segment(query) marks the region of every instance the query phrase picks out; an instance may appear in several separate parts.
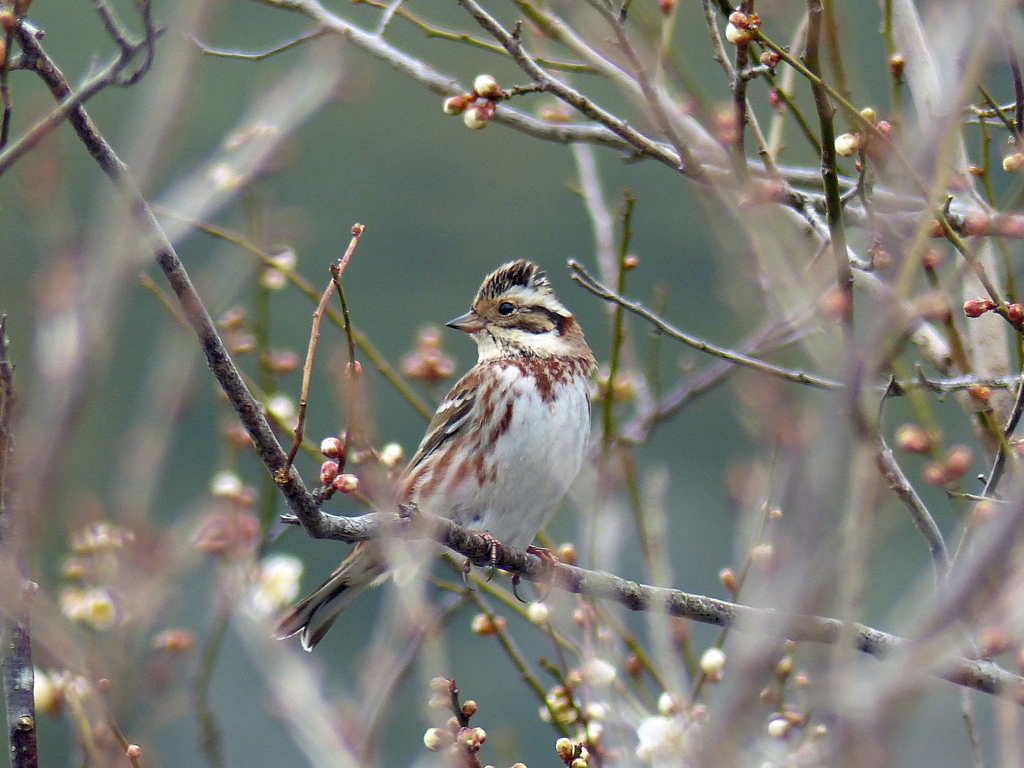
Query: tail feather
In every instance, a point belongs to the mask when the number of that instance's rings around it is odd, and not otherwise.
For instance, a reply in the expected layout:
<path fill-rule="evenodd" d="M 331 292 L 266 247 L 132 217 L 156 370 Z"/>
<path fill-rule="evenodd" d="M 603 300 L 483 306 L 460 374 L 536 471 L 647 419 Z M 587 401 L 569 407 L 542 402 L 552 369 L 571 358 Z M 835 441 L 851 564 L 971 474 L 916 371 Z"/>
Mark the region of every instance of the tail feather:
<path fill-rule="evenodd" d="M 361 544 L 356 547 L 328 580 L 296 605 L 278 622 L 274 633 L 280 640 L 299 633 L 303 648 L 309 652 L 317 645 L 338 618 L 362 592 L 387 571 L 386 564 L 377 553 Z"/>

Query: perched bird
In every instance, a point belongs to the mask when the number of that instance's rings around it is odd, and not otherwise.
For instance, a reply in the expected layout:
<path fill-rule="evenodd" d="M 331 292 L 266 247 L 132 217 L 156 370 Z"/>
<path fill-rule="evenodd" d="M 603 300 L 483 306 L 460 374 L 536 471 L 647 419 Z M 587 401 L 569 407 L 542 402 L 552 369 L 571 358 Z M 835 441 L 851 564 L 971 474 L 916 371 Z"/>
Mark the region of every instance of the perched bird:
<path fill-rule="evenodd" d="M 529 544 L 560 502 L 582 465 L 590 429 L 589 377 L 596 363 L 576 320 L 555 295 L 544 273 L 532 262 L 521 260 L 504 264 L 485 278 L 469 311 L 446 325 L 470 334 L 478 345 L 478 362 L 448 393 L 432 420 L 417 451 L 398 479 L 398 500 L 433 515 L 447 517 L 464 526 L 489 533 L 497 542 L 522 549 Z M 290 610 L 277 626 L 277 636 L 284 638 L 300 632 L 303 648 L 311 650 L 362 590 L 381 579 L 390 571 L 381 541 L 360 542 L 324 584 Z"/>

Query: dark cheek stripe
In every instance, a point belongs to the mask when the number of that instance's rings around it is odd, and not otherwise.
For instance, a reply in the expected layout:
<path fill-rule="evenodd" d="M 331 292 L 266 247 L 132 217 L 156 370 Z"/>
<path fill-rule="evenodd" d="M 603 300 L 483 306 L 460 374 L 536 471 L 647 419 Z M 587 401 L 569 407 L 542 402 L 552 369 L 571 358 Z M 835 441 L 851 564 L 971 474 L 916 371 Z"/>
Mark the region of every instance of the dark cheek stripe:
<path fill-rule="evenodd" d="M 548 332 L 554 330 L 561 336 L 568 318 L 567 318 L 542 306 L 530 307 L 530 313 L 539 314 L 545 316 L 547 322 L 526 317 L 521 318 L 523 321 L 520 327 L 524 330 L 531 333 L 536 334 Z"/>

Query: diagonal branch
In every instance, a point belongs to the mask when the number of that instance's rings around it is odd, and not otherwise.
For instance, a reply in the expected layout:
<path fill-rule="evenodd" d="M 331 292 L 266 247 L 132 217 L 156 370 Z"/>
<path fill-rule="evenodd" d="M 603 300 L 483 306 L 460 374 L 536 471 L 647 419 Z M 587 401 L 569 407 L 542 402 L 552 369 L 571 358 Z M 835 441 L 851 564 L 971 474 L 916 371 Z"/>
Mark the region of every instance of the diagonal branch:
<path fill-rule="evenodd" d="M 181 305 L 184 315 L 198 338 L 210 368 L 252 440 L 262 461 L 274 477 L 290 508 L 302 521 L 308 533 L 315 537 L 321 536 L 319 506 L 295 471 L 286 471 L 287 456 L 267 422 L 259 402 L 251 394 L 223 344 L 214 323 L 176 252 L 132 178 L 126 165 L 111 148 L 81 104 L 73 104 L 67 117 L 79 138 L 122 196 L 133 216 L 136 227 L 143 236 Z M 70 91 L 69 85 L 34 36 L 22 31 L 20 38 L 26 52 L 37 59 L 37 69 L 56 98 L 63 100 Z"/>
<path fill-rule="evenodd" d="M 817 388 L 829 390 L 841 389 L 843 385 L 839 382 L 804 372 L 775 365 L 740 353 L 734 352 L 686 334 L 668 323 L 636 302 L 630 301 L 605 286 L 594 278 L 577 262 L 570 260 L 570 266 L 574 273 L 571 277 L 589 291 L 606 300 L 610 301 L 643 318 L 656 327 L 662 333 L 695 349 L 750 368 L 758 371 Z"/>
<path fill-rule="evenodd" d="M 660 158 L 664 161 L 665 148 L 637 131 L 625 121 L 605 110 L 574 89 L 552 76 L 537 64 L 523 49 L 518 37 L 507 30 L 473 0 L 458 0 L 461 4 L 487 32 L 493 35 L 525 73 L 542 86 L 545 91 L 553 94 L 591 119 L 601 124 L 623 139 L 643 155 Z M 676 156 L 675 165 L 679 172 L 702 183 L 709 183 L 707 172 L 681 142 L 674 147 L 680 154 Z"/>

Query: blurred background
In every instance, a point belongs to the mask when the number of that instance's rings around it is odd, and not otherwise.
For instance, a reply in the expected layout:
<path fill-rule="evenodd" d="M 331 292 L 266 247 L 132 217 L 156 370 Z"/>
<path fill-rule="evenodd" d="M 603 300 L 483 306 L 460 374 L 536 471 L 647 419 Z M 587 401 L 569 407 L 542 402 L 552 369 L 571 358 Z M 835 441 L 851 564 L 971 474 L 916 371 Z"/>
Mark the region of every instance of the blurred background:
<path fill-rule="evenodd" d="M 475 609 L 465 604 L 448 617 L 443 641 L 412 665 L 384 706 L 374 685 L 402 660 L 395 592 L 391 585 L 364 595 L 310 657 L 292 640 L 275 647 L 250 613 L 233 607 L 246 593 L 249 558 L 210 545 L 210 519 L 231 527 L 237 504 L 223 499 L 224 472 L 252 490 L 251 511 L 263 521 L 288 511 L 253 453 L 238 447 L 237 429 L 192 334 L 159 297 L 174 297 L 146 253 L 124 253 L 116 235 L 119 198 L 66 124 L 6 173 L 0 185 L 0 303 L 17 372 L 19 431 L 39 431 L 62 380 L 72 375 L 75 403 L 55 434 L 45 492 L 26 540 L 27 571 L 40 585 L 34 663 L 45 672 L 65 670 L 110 682 L 105 705 L 129 741 L 142 744 L 147 765 L 346 764 L 326 749 L 318 756 L 282 709 L 282 687 L 268 682 L 295 669 L 292 708 L 354 740 L 351 729 L 376 706 L 389 710 L 381 740 L 363 764 L 402 765 L 435 759 L 423 747 L 423 731 L 448 717 L 425 707 L 431 675 L 454 678 L 488 733 L 483 763 L 554 765 L 554 729 L 537 717 L 539 702 L 495 639 L 471 631 Z M 667 167 L 597 145 L 580 150 L 534 138 L 496 123 L 475 132 L 442 111 L 442 97 L 351 44 L 330 35 L 259 60 L 203 55 L 200 45 L 255 53 L 314 29 L 300 14 L 244 0 L 154 4 L 154 18 L 169 29 L 158 42 L 153 70 L 131 87 L 105 89 L 86 109 L 174 234 L 179 254 L 215 319 L 242 307 L 245 328 L 272 350 L 305 355 L 314 303 L 290 284 L 268 286 L 258 259 L 237 244 L 181 224 L 180 216 L 229 231 L 270 254 L 294 256 L 296 272 L 321 292 L 357 221 L 367 228 L 343 277 L 352 322 L 396 369 L 426 326 L 438 326 L 467 309 L 483 276 L 506 260 L 529 257 L 546 269 L 559 296 L 576 314 L 607 378 L 612 310 L 570 279 L 570 258 L 599 274 L 594 224 L 581 193 L 580 162 L 593 162 L 619 245 L 627 194 L 636 199 L 628 251 L 639 258 L 624 291 L 688 333 L 727 347 L 739 345 L 777 309 L 766 297 L 763 257 L 714 196 Z M 630 452 L 644 502 L 662 508 L 671 587 L 729 599 L 718 572 L 744 564 L 766 507 L 777 503 L 788 453 L 783 426 L 808 431 L 817 477 L 847 472 L 848 453 L 827 441 L 845 406 L 836 397 L 742 371 L 689 403 Z M 875 499 L 859 620 L 897 634 L 929 575 L 928 550 L 891 494 L 874 488 Z M 955 686 L 938 682 L 908 698 L 885 760 L 894 765 L 961 765 L 973 758 Z M 604 504 L 593 550 L 584 545 L 593 508 L 568 501 L 546 530 L 553 543 L 576 542 L 582 565 L 650 581 L 622 477 Z M 72 541 L 99 521 L 123 527 L 134 540 L 104 566 L 131 598 L 135 613 L 105 632 L 71 621 L 62 595 L 91 553 Z M 665 28 L 659 3 L 632 3 L 638 39 L 668 29 L 675 65 L 708 115 L 729 109 L 729 89 L 708 40 L 701 3 L 686 0 Z M 116 53 L 91 3 L 35 0 L 29 18 L 47 33 L 41 42 L 74 86 Z M 890 114 L 890 95 L 878 5 L 858 1 L 836 7 L 853 104 Z M 469 88 L 477 74 L 492 73 L 504 88 L 527 81 L 505 56 L 426 34 L 399 14 L 383 35 L 389 44 Z M 347 428 L 339 372 L 347 357 L 342 330 L 325 323 L 313 371 L 306 435 L 314 444 Z M 374 447 L 397 443 L 411 456 L 427 422 L 361 353 Z M 628 361 L 657 377 L 664 391 L 705 370 L 711 361 L 626 317 Z M 285 553 L 302 559 L 301 593 L 321 583 L 347 548 L 275 526 L 255 557 Z M 106 751 L 84 749 L 80 713 L 40 714 L 40 753 L 44 765 L 79 764 Z M 839 379 L 845 368 L 832 328 L 778 353 L 775 361 Z M 799 264 L 817 259 L 814 248 L 784 226 L 768 235 L 802 300 L 819 293 L 822 282 Z M 257 152 L 258 172 L 237 186 L 219 175 L 259 118 L 269 115 L 288 128 Z M 30 73 L 10 74 L 15 138 L 52 109 L 52 98 Z M 594 74 L 568 74 L 566 80 L 648 132 L 652 125 L 629 98 Z M 258 354 L 236 338 L 239 364 L 265 392 L 298 401 L 302 370 L 275 376 L 256 365 Z M 399 7 L 439 28 L 486 37 L 457 5 L 409 1 Z M 757 3 L 768 35 L 787 45 L 806 8 L 793 0 Z M 548 635 L 503 606 L 520 651 L 534 669 L 554 652 Z M 947 443 L 973 442 L 971 419 L 953 404 L 936 408 Z M 937 489 L 922 490 L 941 528 L 952 537 L 966 512 Z M 445 328 L 440 338 L 458 376 L 476 361 L 472 340 Z M 329 10 L 372 33 L 384 12 L 368 3 L 332 3 Z M 596 41 L 609 34 L 592 8 L 550 4 Z M 695 658 L 714 642 L 718 630 L 689 622 L 674 634 Z M 983 755 L 996 762 L 990 698 L 974 694 Z M 791 122 L 783 161 L 816 171 L 819 163 Z M 945 32 L 956 17 L 943 3 L 922 3 L 924 21 Z M 659 626 L 654 618 L 614 611 L 645 644 Z M 766 124 L 771 114 L 767 85 L 754 79 L 749 100 Z M 530 95 L 512 104 L 530 115 L 557 108 L 553 97 Z M 1004 100 L 1013 94 L 1003 63 L 994 62 L 990 89 Z M 432 409 L 454 380 L 413 389 Z M 576 599 L 553 594 L 551 607 L 570 628 Z M 339 495 L 326 506 L 334 514 L 361 514 L 360 505 Z M 523 15 L 513 4 L 493 3 L 492 12 L 510 26 Z M 885 416 L 888 434 L 911 413 L 901 400 Z M 300 454 L 302 476 L 314 487 L 319 462 Z M 539 53 L 567 55 L 526 28 Z M 138 13 L 126 2 L 116 11 L 138 33 Z M 623 732 L 620 758 L 631 761 L 636 738 Z M 815 669 L 823 650 L 811 648 L 799 662 Z M 634 413 L 627 379 L 620 419 Z M 871 239 L 855 232 L 850 243 L 865 254 Z M 923 460 L 910 458 L 907 471 L 918 481 Z M 441 605 L 446 593 L 428 585 L 428 600 Z M 748 227 L 774 226 L 752 211 Z M 808 110 L 809 90 L 799 85 L 796 99 Z M 85 348 L 84 364 L 64 365 Z M 977 450 L 976 471 L 989 460 Z"/>

